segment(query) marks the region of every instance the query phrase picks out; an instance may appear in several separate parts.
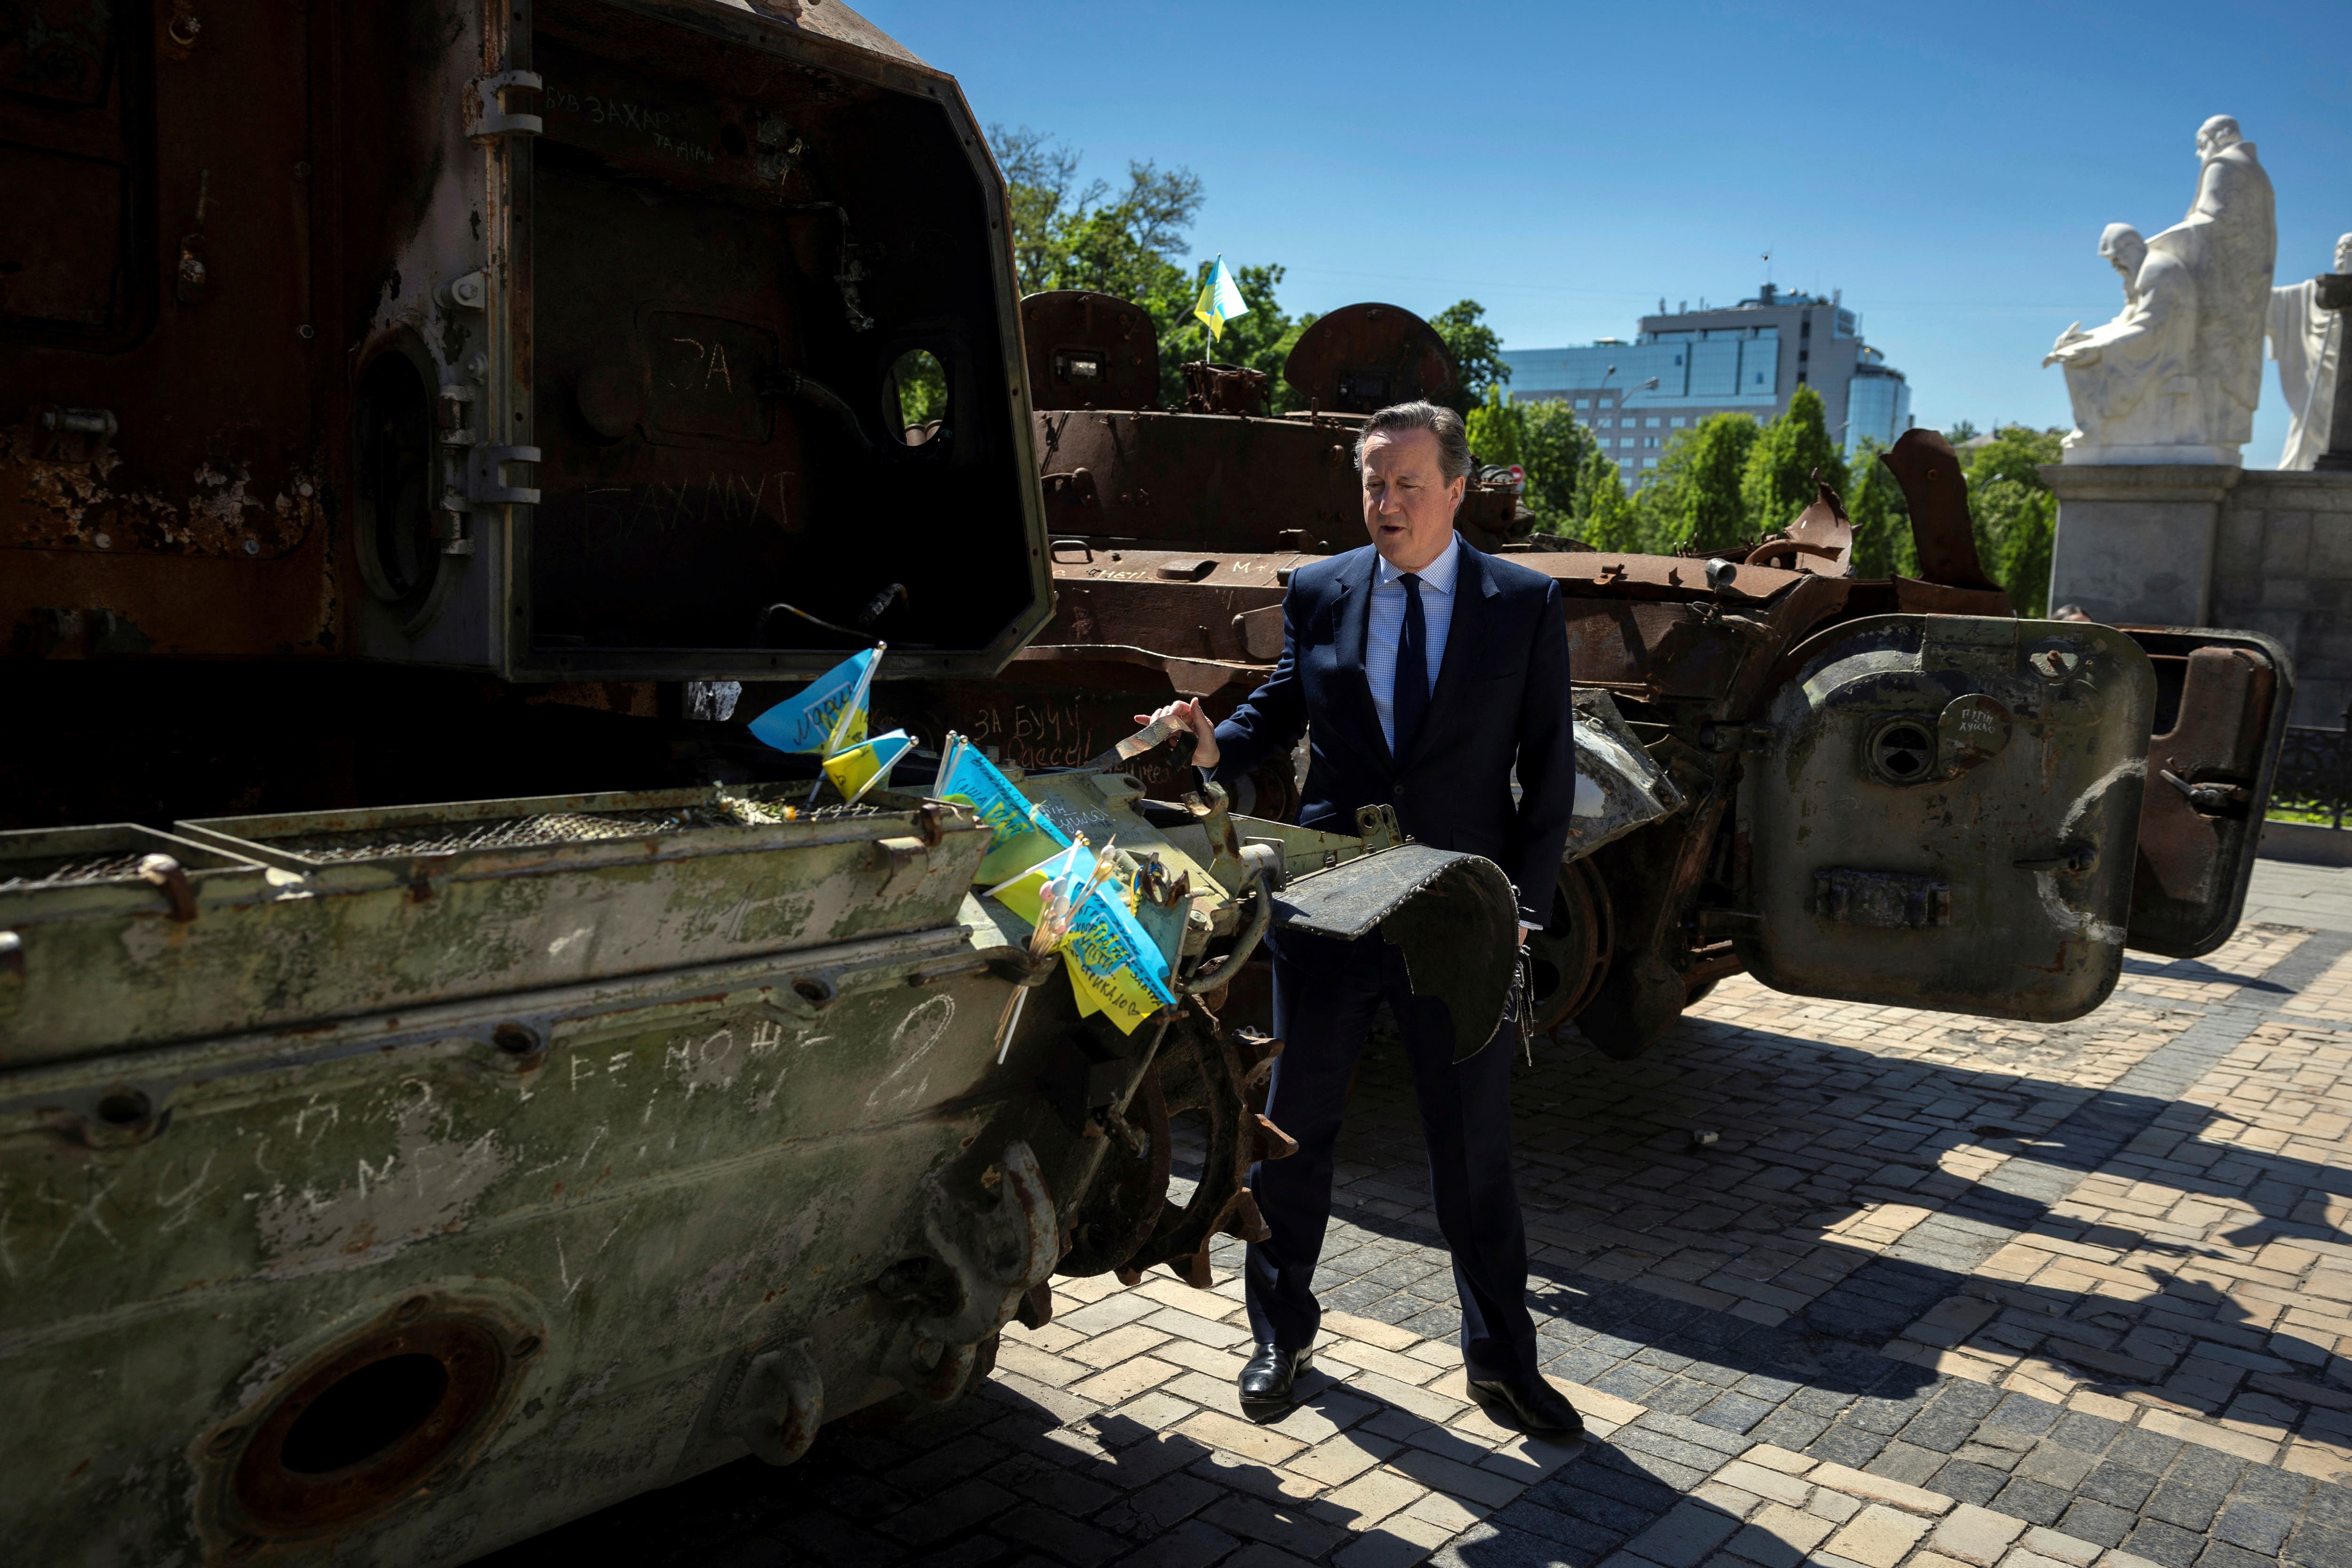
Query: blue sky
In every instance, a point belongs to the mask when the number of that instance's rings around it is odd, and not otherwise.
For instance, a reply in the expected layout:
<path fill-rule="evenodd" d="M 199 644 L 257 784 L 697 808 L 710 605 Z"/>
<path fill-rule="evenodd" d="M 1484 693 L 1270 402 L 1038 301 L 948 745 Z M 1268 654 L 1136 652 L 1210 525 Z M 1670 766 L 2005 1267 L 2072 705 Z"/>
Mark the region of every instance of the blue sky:
<path fill-rule="evenodd" d="M 2307 0 L 1909 7 L 1822 4 L 1397 5 L 1039 3 L 1007 8 L 955 0 L 865 0 L 860 11 L 929 61 L 956 75 L 981 120 L 1033 125 L 1086 153 L 1085 175 L 1119 180 L 1129 158 L 1191 166 L 1206 184 L 1195 250 L 1289 267 L 1280 303 L 1293 312 L 1383 298 L 1427 314 L 1465 296 L 1483 302 L 1508 347 L 1543 347 L 1628 334 L 1656 301 L 1738 300 L 1770 275 L 1781 286 L 1843 292 L 1867 338 L 1909 377 L 1919 423 L 2069 423 L 2061 375 L 2037 361 L 2069 321 L 2103 322 L 2121 305 L 2117 281 L 2095 252 L 2100 228 L 2120 219 L 2150 233 L 2179 218 L 2195 189 L 2195 128 L 2212 112 L 2237 115 L 2278 190 L 2281 282 L 2326 270 L 2336 235 L 2352 230 L 2352 78 L 2344 51 L 2352 7 Z M 2249 464 L 2274 464 L 2286 424 L 2269 366 Z"/>

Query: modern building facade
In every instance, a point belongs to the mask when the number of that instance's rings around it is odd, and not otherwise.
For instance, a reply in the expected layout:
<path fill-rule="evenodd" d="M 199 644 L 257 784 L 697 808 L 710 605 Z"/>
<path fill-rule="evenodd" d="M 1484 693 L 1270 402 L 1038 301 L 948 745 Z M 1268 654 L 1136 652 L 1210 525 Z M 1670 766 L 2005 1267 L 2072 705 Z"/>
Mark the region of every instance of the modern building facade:
<path fill-rule="evenodd" d="M 1725 308 L 1666 311 L 1643 318 L 1635 340 L 1604 339 L 1586 347 L 1504 350 L 1513 373 L 1507 387 L 1514 401 L 1560 399 L 1572 403 L 1631 486 L 1655 465 L 1672 434 L 1716 413 L 1740 412 L 1767 421 L 1784 411 L 1799 385 L 1811 385 L 1823 401 L 1830 432 L 1851 452 L 1867 436 L 1887 446 L 1912 424 L 1907 381 L 1858 335 L 1858 318 L 1839 300 L 1779 290 L 1768 282 L 1757 297 Z"/>

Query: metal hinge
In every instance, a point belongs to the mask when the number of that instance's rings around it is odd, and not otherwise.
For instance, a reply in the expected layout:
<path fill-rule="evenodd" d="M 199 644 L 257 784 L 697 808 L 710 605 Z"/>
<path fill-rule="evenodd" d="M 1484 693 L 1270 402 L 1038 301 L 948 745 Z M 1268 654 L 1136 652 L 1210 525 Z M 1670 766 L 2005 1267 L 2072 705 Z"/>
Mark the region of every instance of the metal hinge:
<path fill-rule="evenodd" d="M 544 81 L 539 73 L 523 70 L 510 70 L 476 78 L 467 85 L 467 136 L 474 138 L 495 138 L 511 136 L 537 136 L 544 131 L 541 116 L 510 111 L 505 107 L 504 95 L 509 90 L 541 90 Z"/>
<path fill-rule="evenodd" d="M 536 445 L 478 444 L 467 450 L 467 502 L 471 506 L 484 507 L 508 504 L 538 505 L 541 496 L 538 487 L 509 485 L 503 466 L 509 463 L 539 463 L 542 453 Z"/>

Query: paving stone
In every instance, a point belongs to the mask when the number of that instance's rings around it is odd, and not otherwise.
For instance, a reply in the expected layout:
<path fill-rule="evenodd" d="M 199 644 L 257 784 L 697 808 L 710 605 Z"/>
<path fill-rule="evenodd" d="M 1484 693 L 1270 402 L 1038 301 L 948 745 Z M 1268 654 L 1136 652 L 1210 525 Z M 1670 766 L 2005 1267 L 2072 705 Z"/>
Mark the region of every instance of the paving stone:
<path fill-rule="evenodd" d="M 1695 1568 L 1739 1528 L 1741 1521 L 1707 1504 L 1685 1500 L 1625 1544 L 1625 1550 L 1664 1568 Z"/>
<path fill-rule="evenodd" d="M 2145 1516 L 2189 1530 L 2202 1531 L 2209 1526 L 2222 1500 L 2221 1494 L 2176 1479 L 2161 1481 L 2143 1509 Z"/>
<path fill-rule="evenodd" d="M 2123 1432 L 2106 1452 L 2105 1458 L 2112 1462 L 2128 1465 L 2137 1469 L 2161 1476 L 2187 1446 L 2182 1440 L 2141 1427 L 2133 1427 Z"/>
<path fill-rule="evenodd" d="M 1895 1568 L 1930 1527 L 1932 1521 L 1881 1504 L 1872 1504 L 1831 1536 L 1823 1550 L 1870 1568 Z"/>
<path fill-rule="evenodd" d="M 2012 1473 L 2016 1477 L 2042 1482 L 2064 1491 L 2075 1490 L 2097 1465 L 2094 1455 L 2060 1446 L 2053 1440 L 2045 1440 L 2024 1454 Z"/>
<path fill-rule="evenodd" d="M 2011 1479 L 1989 1505 L 1995 1511 L 2038 1524 L 2052 1525 L 2063 1514 L 2070 1500 L 2067 1493 L 2056 1488 L 2026 1479 Z"/>
<path fill-rule="evenodd" d="M 2158 1521 L 2143 1519 L 2123 1543 L 2123 1551 L 2161 1564 L 2161 1568 L 2191 1568 L 2207 1543 L 2203 1535 Z"/>
<path fill-rule="evenodd" d="M 2021 1550 L 2032 1552 L 2053 1561 L 2072 1565 L 2075 1568 L 2086 1568 L 2103 1555 L 2102 1549 L 2098 1543 L 2048 1528 L 2035 1527 L 2026 1531 L 2020 1544 Z"/>
<path fill-rule="evenodd" d="M 2260 1554 L 2218 1541 L 2209 1542 L 2197 1560 L 2198 1568 L 2273 1568 L 2275 1560 L 2265 1554 Z"/>
<path fill-rule="evenodd" d="M 1038 1548 L 1077 1568 L 1095 1568 L 1127 1552 L 1130 1543 L 1124 1539 L 1045 1508 L 1031 1505 L 1014 1509 L 992 1521 L 991 1531 L 1008 1538 Z"/>
<path fill-rule="evenodd" d="M 1169 1531 L 1223 1494 L 1216 1486 L 1203 1479 L 1181 1472 L 1169 1475 L 1134 1491 L 1095 1516 L 1095 1522 L 1102 1527 L 1139 1540 L 1149 1540 Z"/>
<path fill-rule="evenodd" d="M 1865 1468 L 1868 1473 L 1922 1487 L 1946 1464 L 1946 1456 L 1932 1449 L 1915 1447 L 1899 1439 L 1892 1440 Z"/>
<path fill-rule="evenodd" d="M 1725 1542 L 1724 1551 L 1745 1562 L 1758 1564 L 1759 1568 L 1797 1568 L 1837 1526 L 1833 1521 L 1783 1505 L 1772 1504 L 1760 1511 Z"/>
<path fill-rule="evenodd" d="M 1970 1504 L 1958 1506 L 1937 1524 L 1930 1542 L 1936 1551 L 1981 1568 L 1991 1568 L 2027 1526 L 2021 1521 Z"/>
<path fill-rule="evenodd" d="M 879 1523 L 882 1530 L 913 1545 L 925 1546 L 1002 1512 L 1016 1501 L 1012 1494 L 984 1479 L 972 1479 L 932 1495 L 922 1508 L 906 1510 Z"/>
<path fill-rule="evenodd" d="M 2297 1529 L 2290 1539 L 2283 1554 L 2284 1560 L 2298 1568 L 2338 1568 L 2352 1562 L 2352 1530 L 2305 1522 Z"/>
<path fill-rule="evenodd" d="M 1257 1498 L 1228 1497 L 1203 1510 L 1198 1516 L 1202 1521 L 1235 1536 L 1262 1542 L 1311 1558 L 1328 1552 L 1343 1537 L 1343 1531 L 1315 1520 L 1300 1507 L 1274 1505 Z"/>
<path fill-rule="evenodd" d="M 2196 1443 L 2187 1445 L 2167 1476 L 2168 1481 L 2182 1482 L 2218 1494 L 2226 1495 L 2248 1469 L 2247 1461 L 2234 1455 Z"/>
<path fill-rule="evenodd" d="M 2248 1501 L 2234 1501 L 2226 1506 L 2212 1526 L 2211 1534 L 2220 1541 L 2269 1556 L 2279 1554 L 2294 1523 L 2294 1517 Z"/>
<path fill-rule="evenodd" d="M 1624 1542 L 1625 1534 L 1573 1515 L 1558 1512 L 1524 1497 L 1496 1511 L 1490 1521 L 1497 1527 L 1520 1531 L 1597 1560 Z"/>
<path fill-rule="evenodd" d="M 2054 1527 L 2064 1534 L 2107 1547 L 2119 1547 L 2136 1522 L 2134 1515 L 2126 1510 L 2079 1497 L 2066 1510 Z"/>
<path fill-rule="evenodd" d="M 2084 1497 L 2129 1511 L 2137 1511 L 2157 1485 L 2157 1477 L 2125 1465 L 2108 1461 L 2098 1465 L 2084 1478 L 2078 1490 Z"/>
<path fill-rule="evenodd" d="M 1830 1427 L 1802 1450 L 1811 1456 L 1856 1468 L 1865 1467 L 1885 1445 L 1886 1438 L 1854 1427 L 1840 1424 Z"/>

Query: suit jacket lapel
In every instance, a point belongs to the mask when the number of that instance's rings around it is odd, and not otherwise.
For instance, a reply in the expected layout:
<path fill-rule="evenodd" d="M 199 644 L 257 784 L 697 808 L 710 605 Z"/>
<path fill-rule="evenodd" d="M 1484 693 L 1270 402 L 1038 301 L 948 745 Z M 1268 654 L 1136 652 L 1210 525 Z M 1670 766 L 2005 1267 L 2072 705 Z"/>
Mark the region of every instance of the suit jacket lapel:
<path fill-rule="evenodd" d="M 1409 763 L 1427 749 L 1432 731 L 1439 727 L 1438 716 L 1454 711 L 1464 683 L 1486 664 L 1486 641 L 1492 622 L 1486 601 L 1498 591 L 1485 570 L 1486 557 L 1465 542 L 1461 547 L 1445 644 L 1428 713 L 1401 763 Z"/>
<path fill-rule="evenodd" d="M 1347 699 L 1369 736 L 1369 741 L 1387 756 L 1388 750 L 1370 687 L 1366 666 L 1370 610 L 1378 552 L 1367 547 L 1339 578 L 1340 599 L 1337 608 L 1337 653 Z"/>

